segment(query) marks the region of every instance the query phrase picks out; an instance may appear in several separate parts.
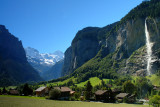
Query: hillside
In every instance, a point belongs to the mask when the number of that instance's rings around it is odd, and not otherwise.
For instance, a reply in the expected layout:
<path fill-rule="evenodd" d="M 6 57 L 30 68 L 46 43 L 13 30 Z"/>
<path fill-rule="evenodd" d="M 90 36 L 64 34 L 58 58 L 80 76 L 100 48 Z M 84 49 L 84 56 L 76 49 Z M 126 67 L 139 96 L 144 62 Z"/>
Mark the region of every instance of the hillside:
<path fill-rule="evenodd" d="M 27 61 L 26 55 L 24 49 L 22 45 L 22 42 L 17 39 L 19 38 L 17 38 L 8 32 L 8 30 L 4 27 L 6 26 L 0 25 L 0 86 L 16 85 L 20 83 L 29 82 L 37 82 L 42 80 L 42 78 L 41 78 L 36 70 L 32 68 L 32 67 Z"/>
<path fill-rule="evenodd" d="M 67 75 L 74 76 L 77 80 L 79 82 L 85 81 L 92 77 L 106 78 L 110 79 L 114 78 L 118 78 L 119 74 L 127 75 L 125 74 L 140 76 L 144 76 L 148 75 L 148 51 L 146 45 L 146 26 L 149 33 L 149 35 L 152 53 L 152 57 L 150 63 L 150 68 L 149 72 L 153 74 L 159 69 L 160 63 L 159 61 L 160 57 L 160 44 L 159 46 L 160 36 L 159 34 L 160 30 L 160 19 L 159 15 L 160 11 L 159 6 L 160 8 L 160 1 L 156 0 L 152 0 L 150 1 L 145 1 L 129 12 L 125 17 L 120 20 L 122 21 L 107 26 L 103 28 L 92 27 L 88 27 L 78 32 L 72 42 L 71 46 L 66 50 L 65 54 L 64 65 L 62 74 L 63 76 Z"/>

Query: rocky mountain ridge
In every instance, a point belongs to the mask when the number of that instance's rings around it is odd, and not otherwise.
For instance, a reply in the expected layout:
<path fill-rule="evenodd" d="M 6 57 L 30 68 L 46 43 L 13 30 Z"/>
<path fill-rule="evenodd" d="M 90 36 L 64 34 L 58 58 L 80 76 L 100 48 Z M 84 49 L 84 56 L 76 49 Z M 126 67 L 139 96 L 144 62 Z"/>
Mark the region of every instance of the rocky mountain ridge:
<path fill-rule="evenodd" d="M 160 2 L 155 0 L 150 1 L 145 1 L 129 12 L 125 17 L 120 20 L 122 21 L 107 26 L 103 28 L 97 28 L 93 27 L 85 28 L 77 33 L 74 39 L 73 39 L 71 47 L 68 48 L 65 53 L 64 67 L 63 68 L 62 75 L 72 75 L 75 77 L 79 76 L 82 80 L 91 77 L 96 76 L 108 78 L 116 78 L 117 73 L 134 75 L 143 76 L 147 75 L 147 61 L 148 59 L 147 55 L 145 27 L 145 21 L 146 23 L 149 34 L 151 40 L 154 59 L 151 65 L 152 66 L 151 73 L 155 73 L 159 69 L 160 63 L 159 61 L 160 57 L 160 49 L 159 45 L 160 37 L 159 33 L 160 31 L 160 21 L 159 10 Z M 81 82 L 80 78 L 77 79 Z"/>

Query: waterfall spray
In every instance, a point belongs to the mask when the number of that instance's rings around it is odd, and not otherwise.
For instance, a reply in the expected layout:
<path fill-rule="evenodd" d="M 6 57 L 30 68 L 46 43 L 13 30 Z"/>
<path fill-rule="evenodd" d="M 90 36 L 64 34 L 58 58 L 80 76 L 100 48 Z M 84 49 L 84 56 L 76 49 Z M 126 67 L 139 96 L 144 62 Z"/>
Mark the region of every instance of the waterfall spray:
<path fill-rule="evenodd" d="M 149 33 L 147 27 L 147 21 L 146 23 L 147 18 L 145 21 L 145 31 L 146 39 L 147 53 L 147 75 L 151 75 L 151 69 L 152 55 L 152 43 L 150 42 L 150 38 Z"/>

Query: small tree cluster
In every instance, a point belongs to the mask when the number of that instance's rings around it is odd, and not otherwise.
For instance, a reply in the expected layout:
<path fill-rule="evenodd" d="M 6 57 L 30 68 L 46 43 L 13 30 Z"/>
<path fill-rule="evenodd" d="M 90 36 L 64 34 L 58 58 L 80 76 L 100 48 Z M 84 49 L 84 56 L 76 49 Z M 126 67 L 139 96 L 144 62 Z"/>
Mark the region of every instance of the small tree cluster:
<path fill-rule="evenodd" d="M 56 100 L 60 97 L 61 93 L 60 90 L 56 89 L 51 89 L 53 90 L 50 90 L 49 94 L 49 98 L 52 99 Z"/>
<path fill-rule="evenodd" d="M 123 92 L 133 94 L 136 90 L 136 88 L 134 84 L 129 80 L 130 81 L 125 81 L 123 84 L 122 88 Z"/>

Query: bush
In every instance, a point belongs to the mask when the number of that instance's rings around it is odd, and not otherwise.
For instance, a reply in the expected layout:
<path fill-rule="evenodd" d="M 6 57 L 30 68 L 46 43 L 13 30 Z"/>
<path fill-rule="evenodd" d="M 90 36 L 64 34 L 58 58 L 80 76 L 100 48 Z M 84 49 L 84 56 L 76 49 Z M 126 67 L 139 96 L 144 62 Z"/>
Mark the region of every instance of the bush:
<path fill-rule="evenodd" d="M 69 101 L 70 100 L 71 101 L 75 101 L 76 100 L 75 97 L 70 97 Z"/>
<path fill-rule="evenodd" d="M 49 96 L 45 96 L 45 99 L 49 99 L 50 97 Z"/>
<path fill-rule="evenodd" d="M 80 93 L 75 93 L 74 96 L 77 101 L 80 97 Z"/>
<path fill-rule="evenodd" d="M 123 103 L 127 103 L 128 101 L 128 100 L 125 96 L 123 99 Z"/>
<path fill-rule="evenodd" d="M 153 96 L 150 100 L 149 103 L 150 104 L 156 106 L 154 107 L 159 107 L 160 103 L 160 96 L 158 95 Z"/>
<path fill-rule="evenodd" d="M 49 95 L 49 99 L 55 99 L 53 100 L 60 98 L 61 93 L 60 90 L 56 89 L 52 89 L 51 91 L 50 89 Z"/>
<path fill-rule="evenodd" d="M 136 89 L 136 88 L 133 83 L 129 80 L 130 81 L 125 81 L 123 84 L 122 88 L 123 92 L 124 92 L 128 93 L 133 94 Z"/>
<path fill-rule="evenodd" d="M 118 103 L 122 103 L 123 101 L 123 99 L 118 99 L 117 101 Z"/>

